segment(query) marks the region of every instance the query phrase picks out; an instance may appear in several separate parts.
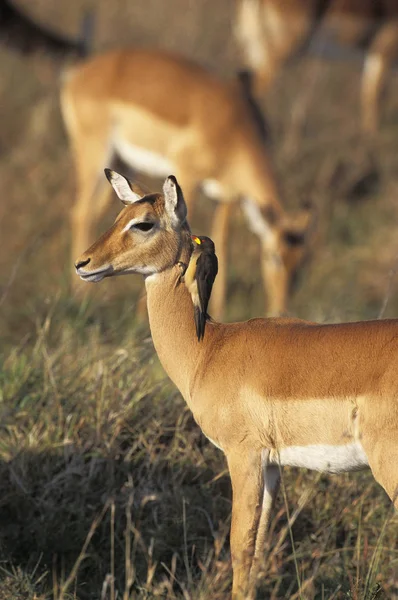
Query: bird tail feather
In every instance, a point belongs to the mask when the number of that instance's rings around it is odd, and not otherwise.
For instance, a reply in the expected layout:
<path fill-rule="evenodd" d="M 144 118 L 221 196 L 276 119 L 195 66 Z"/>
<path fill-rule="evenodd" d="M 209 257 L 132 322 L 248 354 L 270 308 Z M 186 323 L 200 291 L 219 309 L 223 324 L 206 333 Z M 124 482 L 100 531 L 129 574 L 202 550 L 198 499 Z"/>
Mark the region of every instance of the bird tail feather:
<path fill-rule="evenodd" d="M 194 309 L 194 316 L 195 320 L 196 330 L 198 341 L 200 341 L 203 339 L 205 330 L 206 322 L 206 314 L 201 311 L 199 307 L 195 306 Z"/>

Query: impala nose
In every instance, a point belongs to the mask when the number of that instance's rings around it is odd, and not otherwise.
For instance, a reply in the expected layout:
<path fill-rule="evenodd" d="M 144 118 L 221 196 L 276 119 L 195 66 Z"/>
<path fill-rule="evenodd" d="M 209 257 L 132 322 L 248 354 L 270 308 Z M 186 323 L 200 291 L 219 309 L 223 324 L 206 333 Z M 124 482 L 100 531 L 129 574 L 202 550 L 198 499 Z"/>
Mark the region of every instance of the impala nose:
<path fill-rule="evenodd" d="M 87 265 L 91 260 L 89 257 L 88 259 L 76 262 L 75 265 L 76 270 L 78 270 L 83 267 Z"/>

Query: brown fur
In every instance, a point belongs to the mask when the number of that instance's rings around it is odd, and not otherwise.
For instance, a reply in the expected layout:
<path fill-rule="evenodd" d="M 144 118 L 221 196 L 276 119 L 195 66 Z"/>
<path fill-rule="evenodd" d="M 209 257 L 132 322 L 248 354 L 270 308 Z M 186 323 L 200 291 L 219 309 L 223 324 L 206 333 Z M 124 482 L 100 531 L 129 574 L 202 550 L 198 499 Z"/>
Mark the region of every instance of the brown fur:
<path fill-rule="evenodd" d="M 84 277 L 101 268 L 111 269 L 108 276 L 141 268 L 143 261 L 151 269 L 146 284 L 150 324 L 154 345 L 165 370 L 183 395 L 204 433 L 225 452 L 230 470 L 233 492 L 231 547 L 234 573 L 233 598 L 254 599 L 257 566 L 262 556 L 264 541 L 272 504 L 278 488 L 279 471 L 277 465 L 279 452 L 285 448 L 329 445 L 331 452 L 360 440 L 374 477 L 384 488 L 397 507 L 398 465 L 398 320 L 391 320 L 325 325 L 284 318 L 254 319 L 247 322 L 227 324 L 208 322 L 203 341 L 197 341 L 190 293 L 181 280 L 180 262 L 188 265 L 192 250 L 187 222 L 181 217 L 178 225 L 171 226 L 171 214 L 161 196 L 156 196 L 156 202 L 141 201 L 123 209 L 114 226 L 80 257 L 76 266 L 79 274 Z M 129 220 L 144 215 L 156 221 L 156 230 L 147 238 L 134 231 L 121 235 L 121 231 Z"/>
<path fill-rule="evenodd" d="M 336 42 L 342 46 L 365 49 L 367 55 L 362 81 L 362 122 L 364 130 L 374 134 L 378 126 L 378 103 L 387 72 L 398 58 L 398 3 L 394 0 L 239 0 L 236 18 L 236 33 L 244 54 L 246 63 L 257 74 L 257 87 L 263 89 L 267 88 L 288 58 L 309 46 L 314 35 Z"/>

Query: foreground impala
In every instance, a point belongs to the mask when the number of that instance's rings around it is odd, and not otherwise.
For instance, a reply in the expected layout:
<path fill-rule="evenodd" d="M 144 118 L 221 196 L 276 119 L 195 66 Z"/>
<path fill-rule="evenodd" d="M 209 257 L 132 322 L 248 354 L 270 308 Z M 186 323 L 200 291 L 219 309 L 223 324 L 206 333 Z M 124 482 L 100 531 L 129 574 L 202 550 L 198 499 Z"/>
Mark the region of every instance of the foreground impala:
<path fill-rule="evenodd" d="M 360 50 L 367 52 L 363 73 L 361 98 L 362 106 L 362 121 L 365 131 L 374 132 L 378 127 L 378 102 L 387 72 L 398 59 L 398 1 L 391 0 L 238 0 L 235 29 L 248 66 L 257 74 L 259 87 L 267 88 L 287 59 L 305 49 L 310 49 L 319 54 L 336 53 L 337 48 L 330 48 L 331 45 L 350 46 L 355 48 L 358 54 Z"/>
<path fill-rule="evenodd" d="M 228 219 L 231 203 L 246 198 L 247 215 L 253 229 L 260 239 L 262 270 L 269 312 L 276 315 L 285 312 L 290 283 L 306 252 L 310 215 L 306 210 L 293 217 L 286 214 L 279 200 L 279 195 L 262 134 L 260 114 L 251 95 L 247 78 L 240 85 L 225 83 L 195 63 L 158 51 L 122 50 L 95 57 L 71 71 L 62 89 L 62 109 L 75 159 L 78 178 L 78 196 L 72 211 L 73 259 L 91 242 L 91 229 L 106 205 L 108 188 L 103 189 L 103 169 L 116 154 L 134 169 L 155 176 L 165 176 L 174 171 L 182 184 L 187 201 L 192 210 L 196 190 L 201 184 L 208 195 L 222 202 L 214 218 L 213 235 L 220 260 L 220 271 L 213 295 L 213 314 L 219 316 L 223 309 L 225 292 Z"/>
<path fill-rule="evenodd" d="M 183 194 L 174 177 L 166 179 L 162 194 L 144 195 L 121 175 L 109 170 L 106 175 L 125 206 L 110 229 L 99 238 L 75 263 L 76 271 L 84 281 L 96 282 L 115 275 L 138 273 L 145 276 L 150 326 L 155 347 L 166 372 L 181 392 L 203 432 L 227 457 L 233 491 L 231 550 L 234 571 L 233 594 L 235 598 L 254 598 L 257 566 L 261 559 L 272 503 L 277 491 L 281 466 L 291 465 L 335 473 L 370 467 L 376 479 L 384 488 L 397 507 L 398 461 L 398 320 L 321 325 L 294 319 L 274 318 L 227 324 L 208 321 L 202 342 L 197 339 L 191 296 L 181 277 L 191 258 L 192 244 Z"/>

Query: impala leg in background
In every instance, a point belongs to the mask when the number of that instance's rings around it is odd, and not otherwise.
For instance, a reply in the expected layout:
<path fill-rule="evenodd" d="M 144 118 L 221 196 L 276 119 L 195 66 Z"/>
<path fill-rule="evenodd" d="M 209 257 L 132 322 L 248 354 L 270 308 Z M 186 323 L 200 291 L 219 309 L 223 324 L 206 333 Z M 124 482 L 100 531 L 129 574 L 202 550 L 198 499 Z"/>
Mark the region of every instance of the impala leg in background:
<path fill-rule="evenodd" d="M 263 93 L 268 91 L 270 86 L 286 60 L 303 41 L 311 30 L 313 17 L 312 11 L 305 10 L 307 6 L 311 9 L 312 2 L 297 3 L 297 7 L 293 2 L 286 3 L 245 0 L 241 0 L 237 5 L 235 25 L 235 34 L 239 41 L 244 58 L 244 63 L 255 72 L 257 93 Z M 284 10 L 287 5 L 288 10 Z"/>
<path fill-rule="evenodd" d="M 385 81 L 386 75 L 389 70 L 398 57 L 398 25 L 396 21 L 387 24 L 377 33 L 373 41 L 364 65 L 361 94 L 362 108 L 362 116 L 363 128 L 368 134 L 376 134 L 379 124 L 379 108 L 380 98 Z"/>
<path fill-rule="evenodd" d="M 280 254 L 264 243 L 262 247 L 261 264 L 264 292 L 268 301 L 268 316 L 277 316 L 285 312 L 287 304 L 287 296 L 289 284 L 289 276 L 286 269 Z"/>
<path fill-rule="evenodd" d="M 239 448 L 235 448 L 233 452 L 226 454 L 231 478 L 233 499 L 232 508 L 231 535 L 230 540 L 233 571 L 233 585 L 232 596 L 233 600 L 253 600 L 255 595 L 255 580 L 251 576 L 257 544 L 257 537 L 261 514 L 264 482 L 262 469 L 261 450 L 257 451 Z"/>
<path fill-rule="evenodd" d="M 71 212 L 71 233 L 72 239 L 71 246 L 72 262 L 93 240 L 93 225 L 103 213 L 110 195 L 104 184 L 103 170 L 110 162 L 113 152 L 110 142 L 111 136 L 111 125 L 106 111 L 100 111 L 95 101 L 85 97 L 75 96 L 66 85 L 61 92 L 61 108 L 70 141 L 77 177 L 76 199 Z M 76 289 L 76 278 L 72 278 Z"/>
<path fill-rule="evenodd" d="M 95 235 L 93 230 L 96 222 L 103 214 L 110 196 L 109 191 L 103 181 L 103 170 L 109 159 L 106 140 L 99 141 L 96 137 L 81 140 L 80 145 L 75 146 L 75 156 L 77 172 L 77 198 L 71 212 L 72 241 L 71 248 L 72 255 L 75 260 L 78 255 L 93 242 Z"/>
<path fill-rule="evenodd" d="M 213 219 L 212 238 L 214 242 L 218 259 L 218 276 L 214 286 L 210 306 L 210 314 L 216 320 L 222 320 L 224 315 L 226 294 L 227 278 L 228 244 L 228 233 L 229 223 L 232 207 L 231 203 L 218 203 Z"/>

